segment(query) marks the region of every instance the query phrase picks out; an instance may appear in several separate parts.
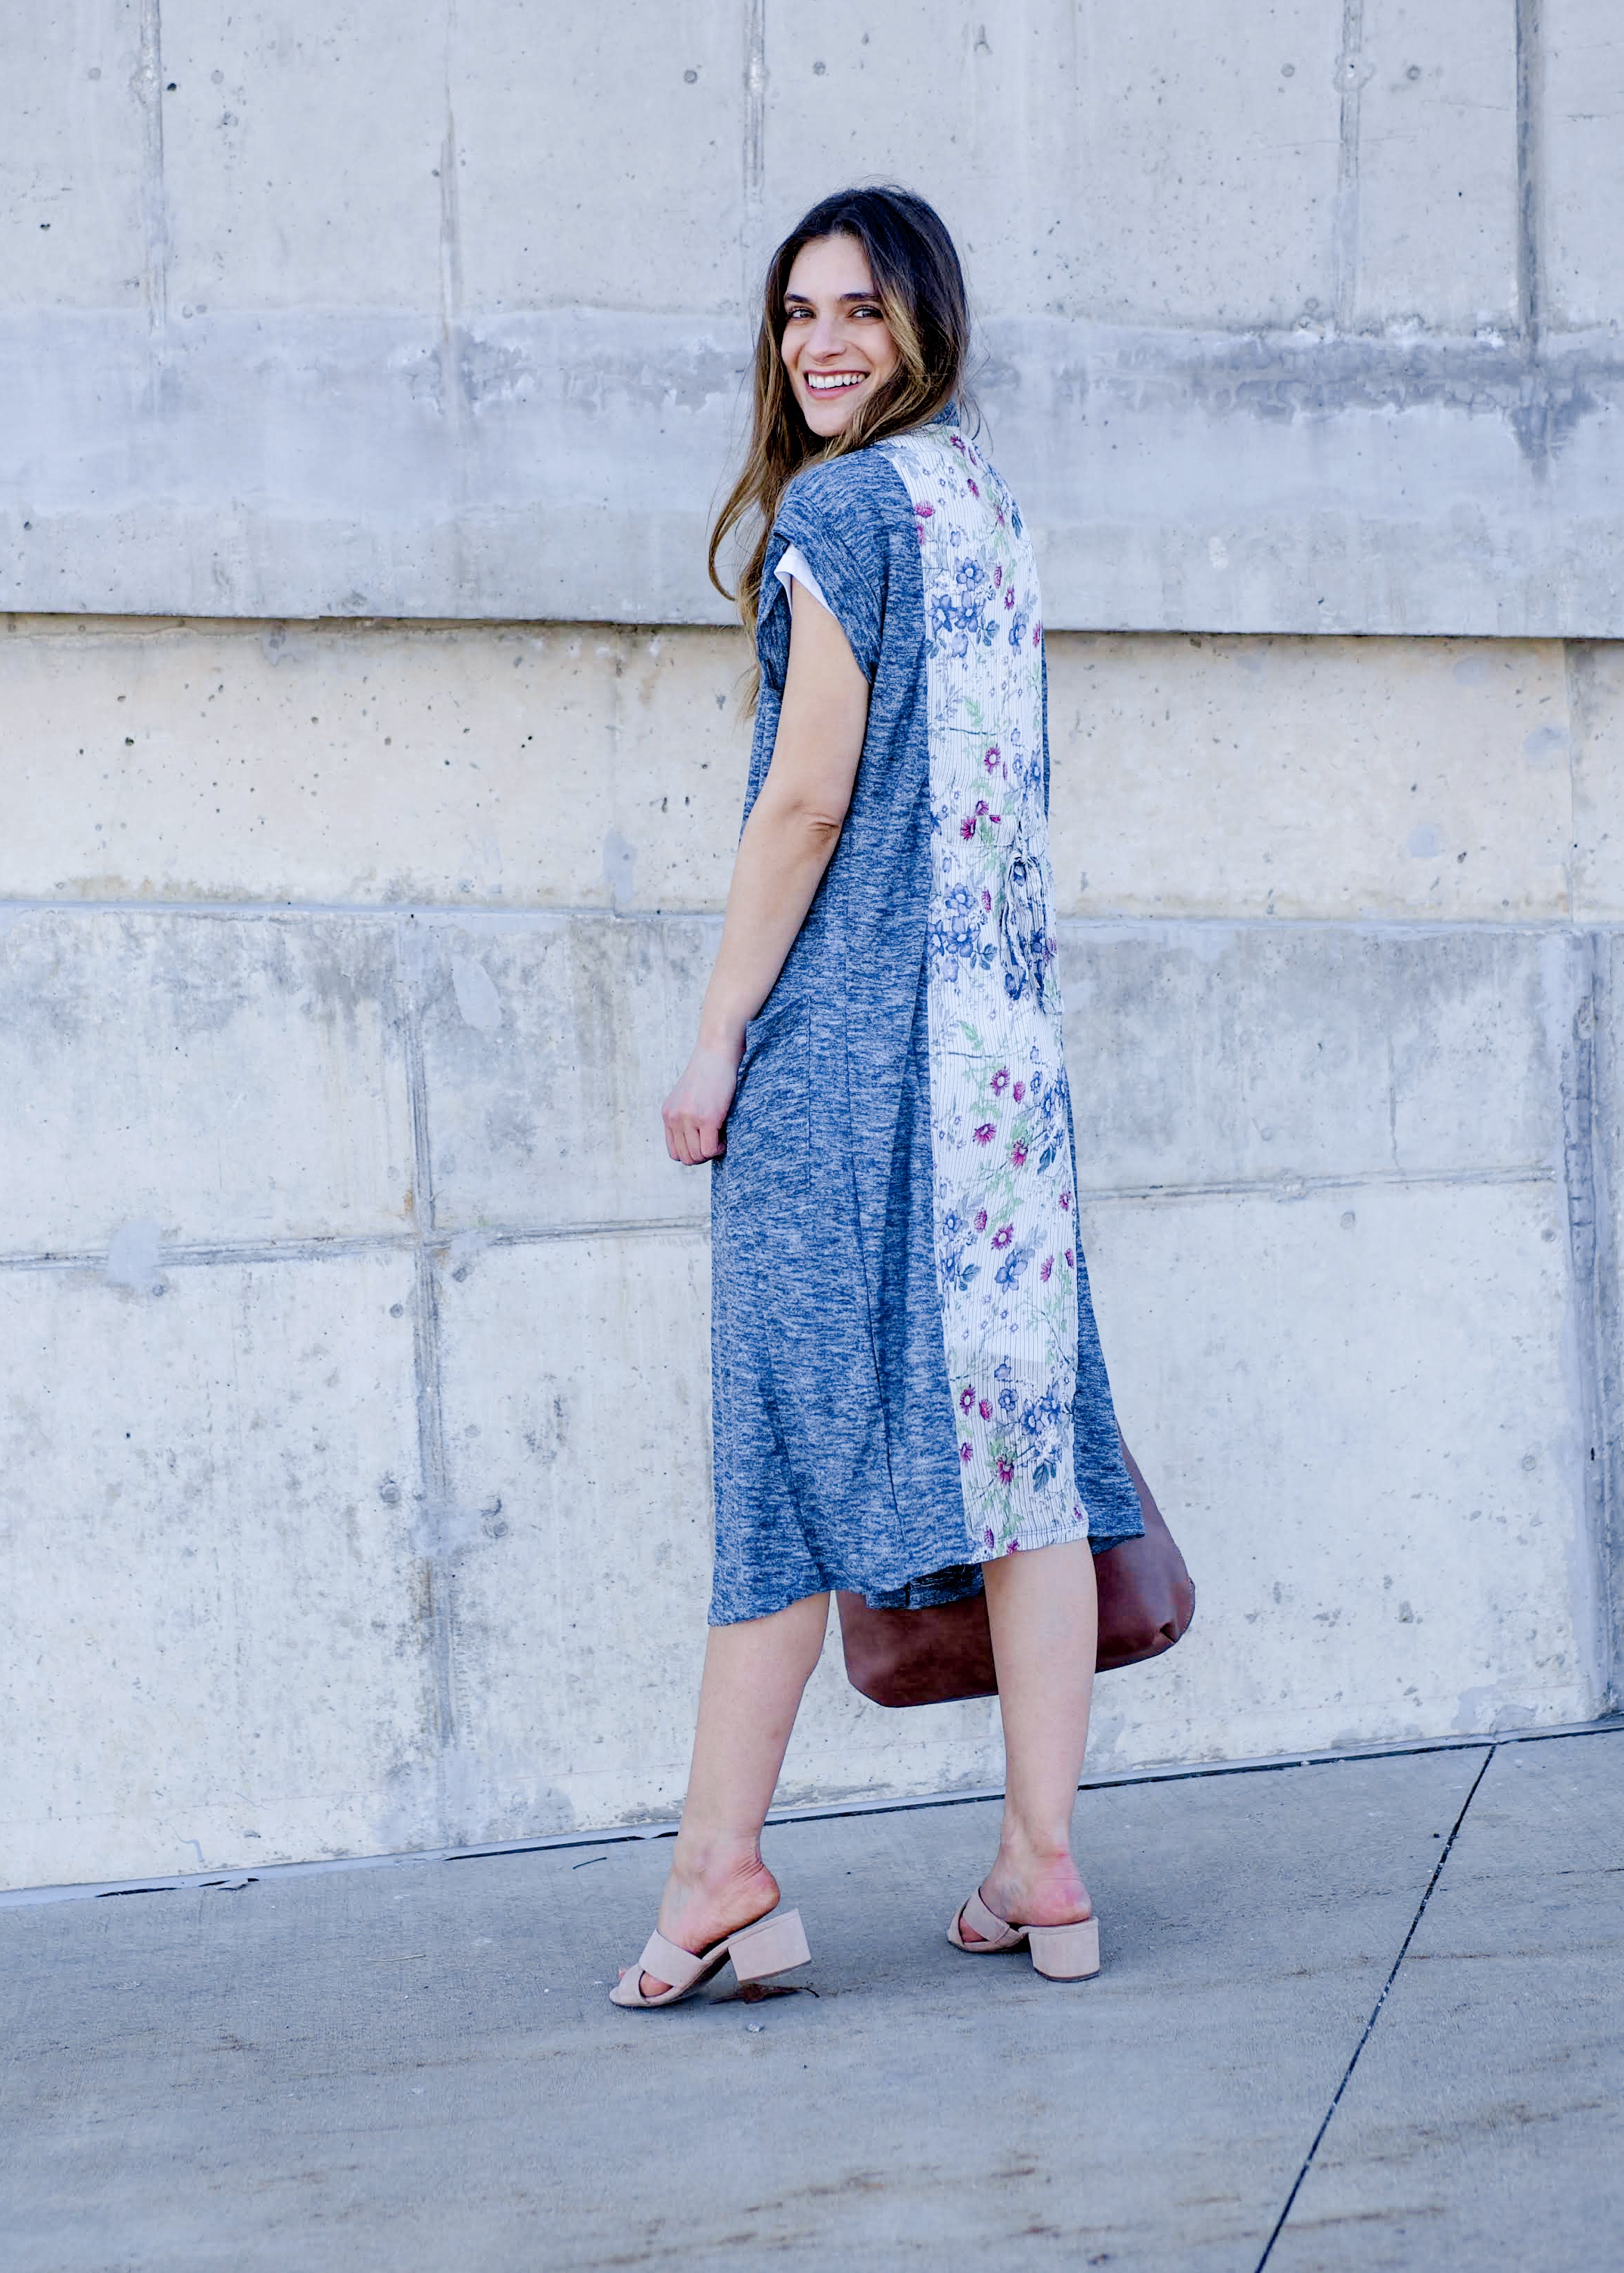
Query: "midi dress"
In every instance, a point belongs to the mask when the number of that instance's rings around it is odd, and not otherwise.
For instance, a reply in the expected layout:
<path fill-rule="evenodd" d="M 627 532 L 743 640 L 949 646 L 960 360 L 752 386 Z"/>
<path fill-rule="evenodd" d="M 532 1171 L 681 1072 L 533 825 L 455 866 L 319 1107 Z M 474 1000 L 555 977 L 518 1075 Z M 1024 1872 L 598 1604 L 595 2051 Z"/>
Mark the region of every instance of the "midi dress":
<path fill-rule="evenodd" d="M 761 685 L 744 814 L 746 819 L 771 763 L 790 642 L 785 554 L 840 622 L 871 689 L 864 743 L 838 846 L 769 997 L 749 1026 L 712 1192 L 715 1557 L 711 1624 L 756 1618 L 827 1588 L 852 1589 L 877 1607 L 920 1607 L 974 1593 L 987 1560 L 1086 1536 L 1097 1552 L 1142 1531 L 1138 1498 L 1125 1467 L 1078 1234 L 1075 1153 L 1052 921 L 1044 644 L 1033 543 L 1014 500 L 975 438 L 952 411 L 924 427 L 804 469 L 786 489 L 767 545 L 756 629 Z"/>

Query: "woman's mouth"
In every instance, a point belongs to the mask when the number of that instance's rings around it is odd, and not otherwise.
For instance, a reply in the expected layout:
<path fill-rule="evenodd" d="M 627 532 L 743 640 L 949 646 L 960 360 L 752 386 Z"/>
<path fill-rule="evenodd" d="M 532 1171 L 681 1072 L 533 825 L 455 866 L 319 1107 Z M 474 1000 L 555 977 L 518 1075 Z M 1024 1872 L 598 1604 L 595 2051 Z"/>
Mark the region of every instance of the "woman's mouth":
<path fill-rule="evenodd" d="M 826 394 L 848 390 L 863 383 L 868 374 L 858 371 L 827 373 L 803 373 L 804 380 L 809 393 Z"/>

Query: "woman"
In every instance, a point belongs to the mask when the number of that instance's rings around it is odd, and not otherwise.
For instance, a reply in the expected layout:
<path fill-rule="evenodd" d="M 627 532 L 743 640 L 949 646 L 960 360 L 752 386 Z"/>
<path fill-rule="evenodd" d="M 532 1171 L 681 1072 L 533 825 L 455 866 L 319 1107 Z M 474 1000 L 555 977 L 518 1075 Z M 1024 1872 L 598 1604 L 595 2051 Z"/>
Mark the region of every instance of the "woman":
<path fill-rule="evenodd" d="M 1097 1970 L 1097 1928 L 1069 1844 L 1096 1654 L 1095 1551 L 1141 1532 L 1138 1499 L 1124 1465 L 1075 1231 L 1075 1176 L 1051 919 L 1043 637 L 1032 547 L 1016 505 L 961 420 L 969 324 L 961 265 L 939 217 L 905 191 L 847 191 L 814 206 L 772 259 L 757 350 L 752 444 L 710 547 L 753 514 L 760 524 L 739 597 L 758 646 L 758 706 L 745 825 L 696 1047 L 663 1112 L 670 1157 L 713 1168 L 715 1575 L 692 1776 L 655 1936 L 611 1995 L 629 2007 L 676 2001 L 731 1955 L 741 1980 L 787 1970 L 807 1959 L 797 1914 L 782 1912 L 758 1842 L 805 1684 L 820 1653 L 832 1587 L 907 1608 L 986 1589 L 1008 1767 L 999 1854 L 948 1929 L 955 1946 L 978 1954 L 1027 1943 L 1040 1971 L 1071 1979 Z"/>

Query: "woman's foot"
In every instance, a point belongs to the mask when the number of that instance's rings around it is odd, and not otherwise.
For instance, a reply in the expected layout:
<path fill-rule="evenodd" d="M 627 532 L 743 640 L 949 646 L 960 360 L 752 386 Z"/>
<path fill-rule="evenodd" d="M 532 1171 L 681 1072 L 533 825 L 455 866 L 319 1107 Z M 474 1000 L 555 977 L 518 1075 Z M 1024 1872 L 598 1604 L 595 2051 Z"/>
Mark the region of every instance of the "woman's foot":
<path fill-rule="evenodd" d="M 978 1891 L 982 1901 L 994 1916 L 1019 1926 L 1055 1926 L 1087 1921 L 1092 1915 L 1090 1897 L 1069 1851 L 1044 1856 L 1002 1849 Z M 967 1944 L 985 1939 L 961 1924 L 960 1930 Z"/>
<path fill-rule="evenodd" d="M 676 1857 L 662 1896 L 657 1921 L 658 1931 L 669 1940 L 697 1955 L 771 1912 L 780 1899 L 779 1885 L 757 1855 L 720 1865 L 700 1865 L 696 1871 L 681 1866 Z M 663 1994 L 671 1984 L 645 1972 L 640 1977 L 640 1992 L 646 1999 Z"/>

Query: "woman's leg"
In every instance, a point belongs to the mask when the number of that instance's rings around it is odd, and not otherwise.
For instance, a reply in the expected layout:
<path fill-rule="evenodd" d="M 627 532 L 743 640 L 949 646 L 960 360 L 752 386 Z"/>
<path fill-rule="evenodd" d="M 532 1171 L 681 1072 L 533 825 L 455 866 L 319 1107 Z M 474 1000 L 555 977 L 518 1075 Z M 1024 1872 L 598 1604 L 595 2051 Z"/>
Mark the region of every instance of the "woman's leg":
<path fill-rule="evenodd" d="M 1006 1746 L 1006 1797 L 999 1857 L 980 1891 L 994 1914 L 1021 1924 L 1060 1924 L 1089 1917 L 1092 1907 L 1071 1851 L 1071 1819 L 1085 1751 L 1096 1644 L 1097 1606 L 1092 1551 L 1084 1541 L 1005 1557 L 983 1566 Z"/>
<path fill-rule="evenodd" d="M 769 1911 L 780 1891 L 760 1858 L 760 1839 L 804 1689 L 821 1651 L 830 1602 L 825 1592 L 761 1618 L 709 1629 L 690 1776 L 681 1824 L 659 1910 L 658 1930 L 670 1940 L 696 1954 Z M 645 1974 L 640 1983 L 644 1995 L 659 1994 L 667 1985 Z"/>

